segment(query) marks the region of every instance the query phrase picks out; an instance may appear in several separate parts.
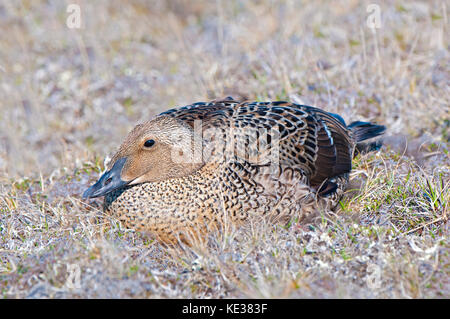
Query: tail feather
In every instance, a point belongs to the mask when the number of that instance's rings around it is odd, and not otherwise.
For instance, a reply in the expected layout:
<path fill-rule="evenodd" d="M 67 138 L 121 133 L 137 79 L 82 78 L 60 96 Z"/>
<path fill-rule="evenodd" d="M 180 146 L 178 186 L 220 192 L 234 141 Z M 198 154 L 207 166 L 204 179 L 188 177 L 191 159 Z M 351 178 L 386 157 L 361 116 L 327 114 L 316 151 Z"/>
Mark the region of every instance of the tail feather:
<path fill-rule="evenodd" d="M 386 127 L 382 125 L 373 124 L 373 123 L 358 121 L 357 121 L 350 123 L 348 126 L 352 132 L 353 138 L 356 143 L 358 143 L 366 140 L 380 135 L 384 133 L 386 129 Z"/>

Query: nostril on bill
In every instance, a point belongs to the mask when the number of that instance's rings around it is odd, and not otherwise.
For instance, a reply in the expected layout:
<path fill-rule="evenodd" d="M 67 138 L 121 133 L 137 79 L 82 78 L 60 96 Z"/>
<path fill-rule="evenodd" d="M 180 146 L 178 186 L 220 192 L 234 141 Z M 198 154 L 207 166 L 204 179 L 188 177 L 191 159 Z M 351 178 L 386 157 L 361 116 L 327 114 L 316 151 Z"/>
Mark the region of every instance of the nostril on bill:
<path fill-rule="evenodd" d="M 112 179 L 113 178 L 108 178 L 105 182 L 104 186 L 105 184 L 105 186 L 111 183 Z"/>

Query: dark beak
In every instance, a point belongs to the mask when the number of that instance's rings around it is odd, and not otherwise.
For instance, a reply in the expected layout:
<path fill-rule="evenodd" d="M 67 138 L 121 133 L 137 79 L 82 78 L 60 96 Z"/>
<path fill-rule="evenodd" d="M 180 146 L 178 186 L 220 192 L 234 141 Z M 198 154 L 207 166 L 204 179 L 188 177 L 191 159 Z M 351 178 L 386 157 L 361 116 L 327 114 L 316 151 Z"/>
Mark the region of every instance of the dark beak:
<path fill-rule="evenodd" d="M 124 157 L 116 161 L 111 169 L 103 174 L 97 182 L 86 190 L 83 194 L 83 199 L 89 198 L 93 198 L 106 195 L 112 191 L 128 184 L 130 182 L 123 181 L 121 178 L 121 172 L 125 163 L 128 158 Z"/>

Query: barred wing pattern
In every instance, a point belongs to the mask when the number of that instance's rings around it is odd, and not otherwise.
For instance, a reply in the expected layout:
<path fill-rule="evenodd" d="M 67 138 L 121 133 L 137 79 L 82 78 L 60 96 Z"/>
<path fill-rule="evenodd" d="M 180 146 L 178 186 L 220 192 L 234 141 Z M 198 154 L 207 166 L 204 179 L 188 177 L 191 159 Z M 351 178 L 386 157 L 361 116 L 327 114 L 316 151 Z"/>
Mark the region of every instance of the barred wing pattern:
<path fill-rule="evenodd" d="M 350 172 L 353 144 L 350 131 L 340 117 L 311 106 L 300 105 L 283 101 L 273 102 L 246 102 L 240 103 L 231 99 L 209 102 L 201 102 L 167 111 L 159 115 L 167 115 L 180 119 L 193 127 L 195 120 L 202 120 L 202 127 L 204 131 L 210 128 L 218 128 L 223 134 L 223 138 L 232 137 L 235 147 L 232 159 L 244 166 L 255 161 L 262 166 L 267 165 L 267 161 L 271 159 L 269 154 L 274 141 L 278 141 L 280 167 L 292 167 L 301 168 L 308 177 L 310 185 L 315 188 L 319 186 L 326 180 Z M 245 150 L 240 150 L 241 146 Z"/>

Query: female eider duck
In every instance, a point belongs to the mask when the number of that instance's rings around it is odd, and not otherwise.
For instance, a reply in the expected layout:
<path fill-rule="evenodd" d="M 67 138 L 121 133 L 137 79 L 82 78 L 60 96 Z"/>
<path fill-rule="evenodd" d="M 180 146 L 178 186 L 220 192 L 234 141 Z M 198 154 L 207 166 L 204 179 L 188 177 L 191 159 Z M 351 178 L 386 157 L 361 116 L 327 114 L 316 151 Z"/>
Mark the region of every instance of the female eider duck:
<path fill-rule="evenodd" d="M 227 222 L 240 224 L 254 217 L 271 218 L 271 221 L 297 219 L 301 221 L 320 209 L 331 209 L 337 204 L 346 187 L 356 145 L 362 141 L 382 134 L 385 130 L 384 126 L 358 121 L 347 125 L 340 116 L 314 107 L 286 102 L 238 102 L 228 98 L 224 100 L 206 103 L 202 102 L 166 111 L 149 121 L 138 125 L 131 131 L 110 161 L 106 171 L 95 184 L 84 192 L 83 198 L 104 197 L 104 211 L 122 222 L 125 227 L 151 233 L 164 242 L 189 241 L 190 236 L 201 237 L 210 231 L 222 229 Z"/>

